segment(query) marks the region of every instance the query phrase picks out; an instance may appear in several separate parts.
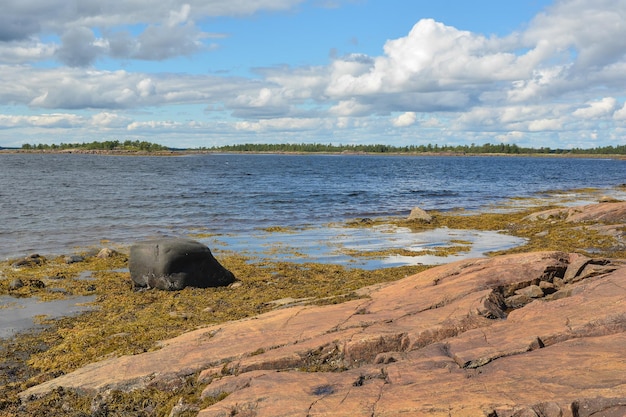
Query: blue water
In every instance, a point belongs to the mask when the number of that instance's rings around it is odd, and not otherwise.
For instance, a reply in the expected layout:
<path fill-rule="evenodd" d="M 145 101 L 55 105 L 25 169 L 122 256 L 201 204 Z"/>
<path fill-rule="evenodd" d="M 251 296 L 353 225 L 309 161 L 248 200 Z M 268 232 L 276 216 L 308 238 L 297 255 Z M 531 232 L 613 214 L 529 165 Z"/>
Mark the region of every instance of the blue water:
<path fill-rule="evenodd" d="M 415 205 L 427 210 L 447 210 L 455 208 L 474 210 L 515 197 L 535 196 L 549 190 L 565 190 L 590 187 L 610 189 L 626 182 L 626 160 L 544 158 L 327 155 L 256 155 L 216 154 L 169 157 L 106 156 L 69 154 L 0 154 L 0 260 L 35 252 L 46 254 L 68 253 L 79 247 L 102 246 L 101 241 L 123 245 L 141 239 L 159 236 L 185 236 L 196 233 L 212 233 L 239 238 L 251 235 L 266 227 L 279 226 L 314 228 L 354 218 L 388 216 L 406 216 Z"/>

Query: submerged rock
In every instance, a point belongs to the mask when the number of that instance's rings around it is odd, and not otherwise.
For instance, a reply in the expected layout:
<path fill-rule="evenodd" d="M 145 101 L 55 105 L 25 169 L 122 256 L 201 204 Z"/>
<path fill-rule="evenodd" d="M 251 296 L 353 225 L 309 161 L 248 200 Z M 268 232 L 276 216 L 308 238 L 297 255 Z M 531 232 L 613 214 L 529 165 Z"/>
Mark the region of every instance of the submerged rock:
<path fill-rule="evenodd" d="M 222 286 L 228 285 L 235 281 L 234 275 L 220 264 L 213 256 L 208 247 L 194 240 L 174 238 L 166 238 L 136 243 L 130 247 L 129 269 L 135 288 L 156 288 L 164 290 L 179 290 L 189 286 L 202 288 Z"/>

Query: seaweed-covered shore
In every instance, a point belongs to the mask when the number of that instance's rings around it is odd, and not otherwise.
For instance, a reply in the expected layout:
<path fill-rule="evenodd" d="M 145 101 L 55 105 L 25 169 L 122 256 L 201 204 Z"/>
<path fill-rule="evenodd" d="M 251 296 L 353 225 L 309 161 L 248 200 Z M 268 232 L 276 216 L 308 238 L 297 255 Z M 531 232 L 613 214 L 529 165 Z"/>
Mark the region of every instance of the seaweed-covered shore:
<path fill-rule="evenodd" d="M 137 390 L 115 390 L 104 397 L 73 389 L 56 389 L 41 397 L 27 401 L 20 394 L 29 388 L 70 373 L 88 364 L 125 355 L 134 355 L 159 350 L 164 345 L 160 342 L 199 328 L 251 317 L 285 307 L 338 304 L 366 297 L 359 289 L 376 284 L 396 281 L 428 269 L 427 265 L 407 266 L 370 271 L 327 264 L 276 262 L 246 258 L 234 253 L 216 254 L 222 264 L 232 271 L 240 281 L 226 288 L 199 289 L 191 288 L 173 292 L 152 291 L 132 292 L 127 265 L 127 255 L 123 249 L 99 257 L 97 251 L 51 258 L 43 256 L 5 262 L 0 265 L 0 294 L 16 297 L 38 297 L 43 300 L 82 296 L 93 296 L 89 312 L 53 320 L 43 317 L 38 319 L 44 327 L 0 341 L 0 416 L 174 415 L 178 416 L 197 415 L 199 411 L 223 399 L 224 395 L 213 396 L 201 395 L 208 382 L 193 372 L 181 378 L 178 383 L 167 387 L 157 385 Z M 560 251 L 595 258 L 626 259 L 625 226 L 623 218 L 586 218 L 571 220 L 576 214 L 572 208 L 529 204 L 527 208 L 479 213 L 433 213 L 430 222 L 395 219 L 372 219 L 352 223 L 352 227 L 371 227 L 382 222 L 389 222 L 416 230 L 443 227 L 459 229 L 495 230 L 525 238 L 527 244 L 507 251 L 506 254 L 542 251 Z M 323 361 L 313 362 L 307 371 L 327 371 Z M 607 202 L 612 207 L 623 207 L 622 202 Z M 506 255 L 500 251 L 489 256 Z M 23 285 L 12 285 L 19 279 Z M 363 256 L 376 256 L 365 252 Z"/>

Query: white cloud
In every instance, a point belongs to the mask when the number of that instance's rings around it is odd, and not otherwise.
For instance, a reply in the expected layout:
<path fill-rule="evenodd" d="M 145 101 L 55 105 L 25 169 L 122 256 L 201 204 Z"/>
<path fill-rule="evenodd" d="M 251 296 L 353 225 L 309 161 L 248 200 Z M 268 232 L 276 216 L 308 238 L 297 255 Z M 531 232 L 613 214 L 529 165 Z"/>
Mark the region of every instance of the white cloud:
<path fill-rule="evenodd" d="M 258 132 L 261 131 L 295 131 L 308 130 L 316 128 L 329 128 L 327 121 L 315 119 L 283 118 L 276 118 L 272 119 L 264 119 L 257 122 L 246 122 L 248 121 L 234 123 L 237 130 Z"/>
<path fill-rule="evenodd" d="M 343 100 L 338 102 L 335 106 L 331 107 L 329 111 L 331 115 L 342 116 L 359 116 L 366 115 L 371 113 L 371 106 L 361 103 L 355 99 L 348 100 Z"/>
<path fill-rule="evenodd" d="M 0 128 L 28 127 L 51 128 L 69 128 L 83 125 L 85 121 L 82 117 L 72 114 L 67 114 L 54 113 L 50 114 L 44 114 L 31 116 L 13 115 L 0 115 Z"/>
<path fill-rule="evenodd" d="M 387 41 L 384 47 L 385 55 L 368 61 L 364 59 L 356 65 L 351 58 L 348 62 L 340 61 L 334 64 L 332 78 L 327 90 L 328 95 L 340 97 L 365 95 L 377 93 L 420 92 L 426 93 L 447 90 L 454 87 L 471 91 L 481 84 L 515 80 L 528 74 L 529 69 L 518 65 L 516 56 L 509 51 L 497 49 L 499 43 L 477 35 L 448 26 L 430 19 L 423 19 L 417 23 L 406 37 Z"/>
<path fill-rule="evenodd" d="M 172 130 L 181 127 L 182 123 L 168 120 L 161 120 L 159 121 L 136 121 L 128 124 L 127 128 L 129 131 L 138 130 Z"/>
<path fill-rule="evenodd" d="M 562 122 L 557 119 L 540 119 L 531 121 L 528 125 L 528 130 L 531 132 L 538 132 L 556 130 L 562 130 Z"/>
<path fill-rule="evenodd" d="M 404 127 L 409 126 L 415 124 L 417 118 L 415 112 L 406 112 L 402 114 L 393 119 L 392 120 L 392 124 L 397 127 Z"/>
<path fill-rule="evenodd" d="M 617 40 L 626 38 L 626 27 L 623 23 L 625 18 L 626 0 L 596 0 L 592 1 L 578 0 L 560 0 L 547 10 L 535 17 L 525 32 L 523 37 L 525 42 L 532 45 L 542 42 L 550 45 L 552 51 L 558 52 L 569 55 L 573 52 L 577 71 L 585 71 L 592 67 L 604 67 L 618 60 L 622 60 L 626 50 L 626 44 Z"/>
<path fill-rule="evenodd" d="M 56 45 L 52 45 L 32 40 L 7 43 L 0 43 L 0 62 L 8 64 L 18 64 L 32 62 L 37 62 L 48 59 L 53 57 L 57 49 Z"/>
<path fill-rule="evenodd" d="M 624 106 L 616 111 L 613 116 L 615 120 L 622 121 L 626 120 L 626 104 L 624 104 Z"/>
<path fill-rule="evenodd" d="M 92 116 L 90 120 L 90 125 L 97 128 L 125 128 L 131 123 L 131 119 L 127 117 L 119 115 L 115 113 L 105 112 L 101 112 Z"/>
<path fill-rule="evenodd" d="M 574 116 L 584 119 L 594 119 L 611 116 L 615 109 L 617 105 L 617 100 L 612 97 L 606 97 L 600 100 L 587 103 L 587 106 L 576 110 L 573 113 Z"/>

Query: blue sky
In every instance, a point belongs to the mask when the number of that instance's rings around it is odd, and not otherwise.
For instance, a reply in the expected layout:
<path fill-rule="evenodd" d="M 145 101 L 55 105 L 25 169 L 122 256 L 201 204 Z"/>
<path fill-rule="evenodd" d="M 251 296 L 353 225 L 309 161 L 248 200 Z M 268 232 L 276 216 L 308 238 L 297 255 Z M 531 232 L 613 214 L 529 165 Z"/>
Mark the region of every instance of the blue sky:
<path fill-rule="evenodd" d="M 477 0 L 404 1 L 398 0 L 212 0 L 163 0 L 157 3 L 146 0 L 80 0 L 6 0 L 0 20 L 0 146 L 20 146 L 24 143 L 89 142 L 95 140 L 145 140 L 175 147 L 207 147 L 238 143 L 386 143 L 391 145 L 513 143 L 523 146 L 561 148 L 624 145 L 626 129 L 626 0 L 531 0 L 523 1 Z"/>

